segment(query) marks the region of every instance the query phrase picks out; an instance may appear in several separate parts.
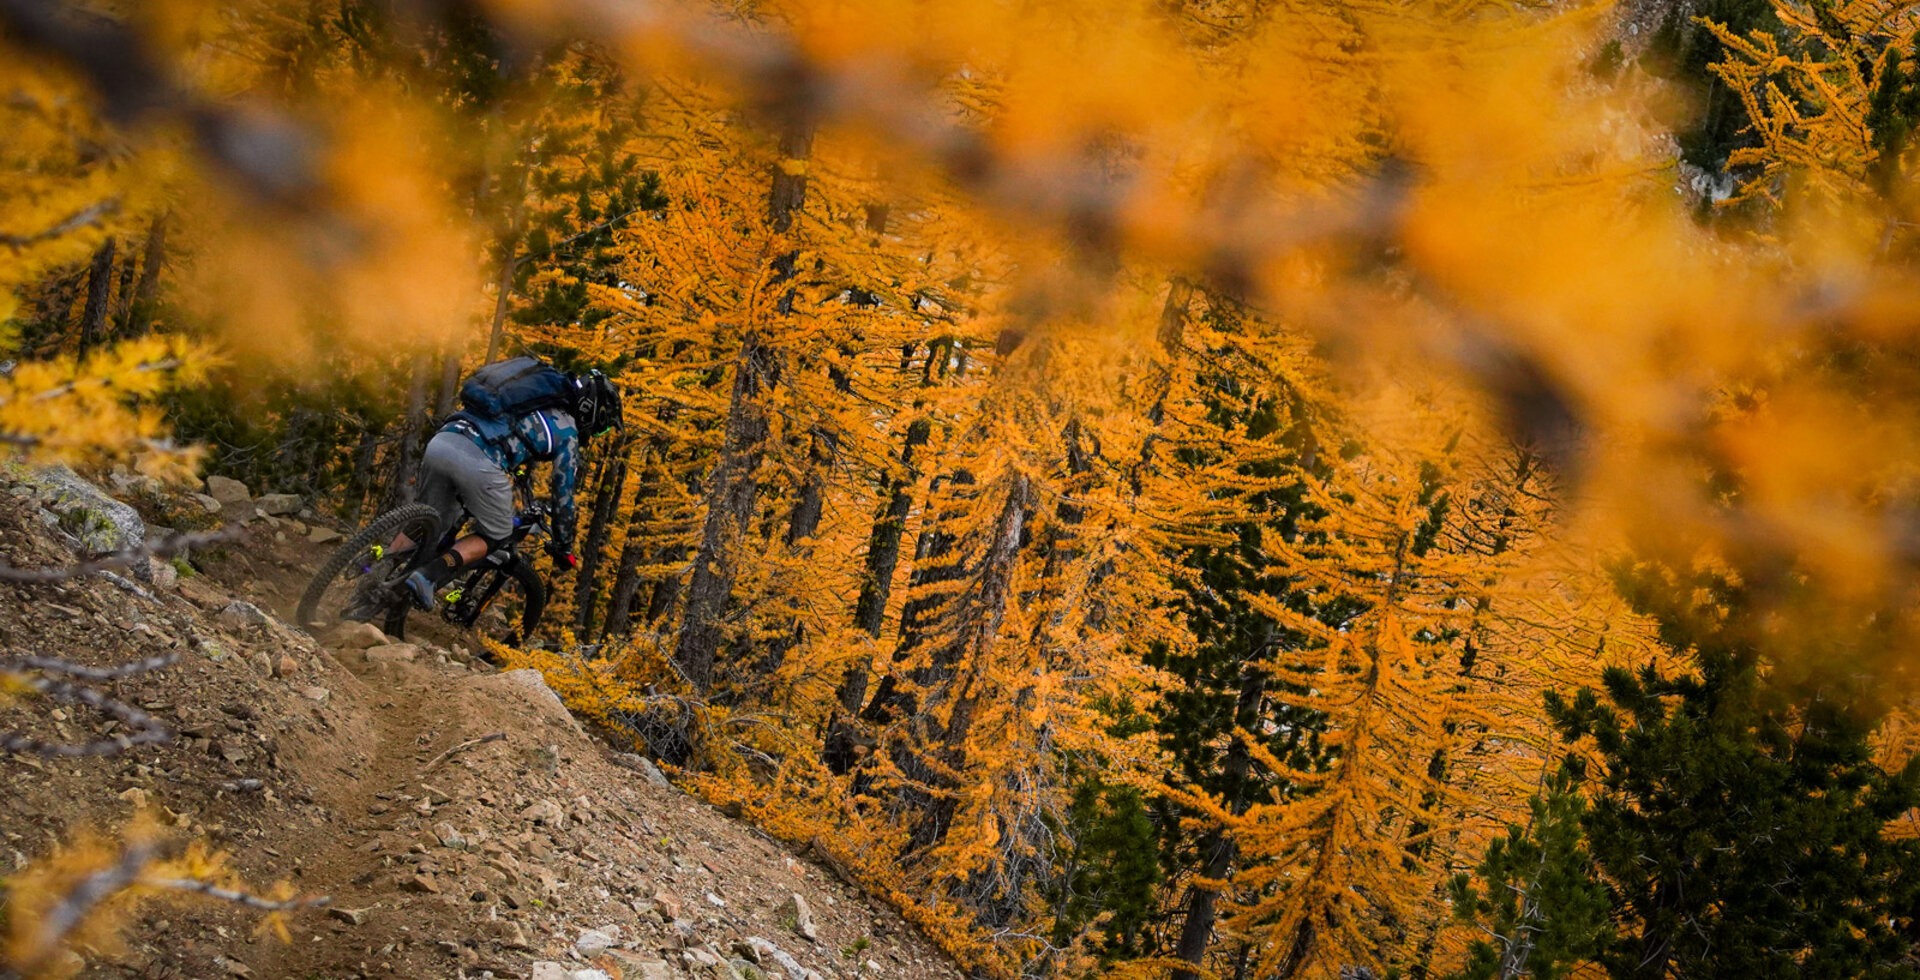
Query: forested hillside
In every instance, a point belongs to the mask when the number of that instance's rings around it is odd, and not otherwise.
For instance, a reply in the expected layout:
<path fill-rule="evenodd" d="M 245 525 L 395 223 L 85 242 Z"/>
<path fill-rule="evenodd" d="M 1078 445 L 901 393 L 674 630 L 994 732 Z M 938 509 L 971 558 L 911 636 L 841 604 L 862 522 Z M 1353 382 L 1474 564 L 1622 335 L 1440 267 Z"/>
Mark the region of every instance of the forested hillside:
<path fill-rule="evenodd" d="M 1920 4 L 1855 0 L 1507 4 L 1469 0 L 1153 0 L 942 3 L 919 0 L 0 0 L 0 450 L 30 465 L 123 466 L 176 485 L 217 474 L 304 499 L 349 526 L 410 500 L 424 447 L 474 368 L 516 353 L 610 375 L 625 393 L 624 427 L 588 445 L 581 468 L 577 571 L 542 566 L 554 596 L 539 634 L 492 656 L 536 670 L 599 735 L 659 762 L 688 791 L 839 866 L 981 977 L 1482 978 L 1920 975 L 1920 768 L 1912 709 L 1920 554 L 1920 187 L 1915 180 Z M 31 637 L 0 637 L 0 696 L 43 712 Z"/>

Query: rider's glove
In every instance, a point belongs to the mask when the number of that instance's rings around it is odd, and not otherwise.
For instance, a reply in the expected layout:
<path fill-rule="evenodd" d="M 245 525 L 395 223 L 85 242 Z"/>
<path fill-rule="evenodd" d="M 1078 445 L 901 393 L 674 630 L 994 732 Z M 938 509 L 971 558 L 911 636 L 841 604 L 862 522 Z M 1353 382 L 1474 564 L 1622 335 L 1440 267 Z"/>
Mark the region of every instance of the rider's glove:
<path fill-rule="evenodd" d="M 546 550 L 553 560 L 557 568 L 563 568 L 567 570 L 576 570 L 579 566 L 579 561 L 577 557 L 562 546 L 550 542 Z"/>

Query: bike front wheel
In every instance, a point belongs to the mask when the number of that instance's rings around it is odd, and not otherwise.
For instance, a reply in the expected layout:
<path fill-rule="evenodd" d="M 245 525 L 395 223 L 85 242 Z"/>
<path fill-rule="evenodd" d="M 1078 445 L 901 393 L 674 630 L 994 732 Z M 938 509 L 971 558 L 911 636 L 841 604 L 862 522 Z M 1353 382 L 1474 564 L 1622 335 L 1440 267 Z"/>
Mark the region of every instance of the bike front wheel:
<path fill-rule="evenodd" d="M 407 609 L 406 600 L 390 587 L 405 570 L 422 544 L 436 540 L 439 519 L 436 510 L 427 504 L 409 504 L 384 513 L 353 535 L 325 559 L 308 584 L 297 607 L 297 622 L 311 633 L 345 621 L 381 621 L 397 610 L 403 620 Z M 402 535 L 412 544 L 397 550 L 391 546 Z"/>

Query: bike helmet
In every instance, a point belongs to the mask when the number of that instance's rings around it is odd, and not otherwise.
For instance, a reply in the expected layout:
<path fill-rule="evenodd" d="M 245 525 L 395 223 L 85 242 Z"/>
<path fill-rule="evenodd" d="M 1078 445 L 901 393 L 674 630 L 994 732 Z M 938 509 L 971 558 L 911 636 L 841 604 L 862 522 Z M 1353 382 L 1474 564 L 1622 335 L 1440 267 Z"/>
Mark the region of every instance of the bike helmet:
<path fill-rule="evenodd" d="M 596 436 L 610 429 L 621 427 L 623 423 L 621 396 L 617 387 L 599 370 L 593 370 L 574 378 L 576 392 L 573 414 L 584 436 Z"/>

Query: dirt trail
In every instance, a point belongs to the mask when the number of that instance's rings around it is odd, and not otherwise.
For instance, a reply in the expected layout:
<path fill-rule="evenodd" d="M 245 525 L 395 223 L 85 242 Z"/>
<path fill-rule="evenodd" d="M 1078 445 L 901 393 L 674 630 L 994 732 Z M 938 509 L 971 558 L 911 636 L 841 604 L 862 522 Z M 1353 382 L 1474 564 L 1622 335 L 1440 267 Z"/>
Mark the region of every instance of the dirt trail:
<path fill-rule="evenodd" d="M 0 754 L 0 870 L 21 867 L 84 829 L 118 827 L 140 809 L 166 823 L 176 841 L 206 840 L 228 852 L 250 883 L 288 880 L 304 894 L 328 894 L 333 907 L 296 914 L 292 945 L 254 934 L 256 915 L 227 905 L 197 901 L 149 904 L 125 930 L 126 943 L 86 946 L 75 963 L 86 977 L 542 977 L 789 977 L 960 977 L 949 960 L 899 918 L 793 850 L 677 791 L 639 761 L 591 740 L 531 671 L 499 673 L 431 643 L 364 650 L 322 645 L 267 612 L 286 608 L 324 548 L 260 521 L 245 542 L 194 559 L 206 571 L 141 596 L 100 578 L 0 590 L 0 655 L 42 653 L 102 666 L 169 651 L 181 659 L 167 671 L 114 683 L 110 693 L 150 710 L 177 734 L 172 743 L 101 759 L 58 761 Z M 57 565 L 72 557 L 35 515 L 33 502 L 0 493 L 0 558 L 17 565 Z M 0 728 L 60 739 L 99 737 L 105 723 L 83 709 L 28 702 L 0 707 Z"/>

